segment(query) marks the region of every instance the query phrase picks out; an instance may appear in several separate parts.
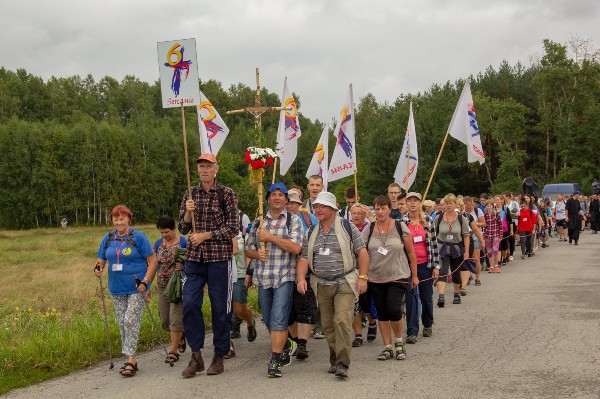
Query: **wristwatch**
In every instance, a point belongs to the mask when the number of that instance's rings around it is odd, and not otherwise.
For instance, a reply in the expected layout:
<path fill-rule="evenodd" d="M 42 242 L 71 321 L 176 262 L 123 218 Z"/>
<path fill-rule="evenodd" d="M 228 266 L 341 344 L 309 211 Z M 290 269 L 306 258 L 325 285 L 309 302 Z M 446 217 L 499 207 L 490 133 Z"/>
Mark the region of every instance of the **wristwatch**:
<path fill-rule="evenodd" d="M 364 280 L 364 281 L 368 281 L 368 276 L 366 275 L 359 275 L 358 278 Z"/>

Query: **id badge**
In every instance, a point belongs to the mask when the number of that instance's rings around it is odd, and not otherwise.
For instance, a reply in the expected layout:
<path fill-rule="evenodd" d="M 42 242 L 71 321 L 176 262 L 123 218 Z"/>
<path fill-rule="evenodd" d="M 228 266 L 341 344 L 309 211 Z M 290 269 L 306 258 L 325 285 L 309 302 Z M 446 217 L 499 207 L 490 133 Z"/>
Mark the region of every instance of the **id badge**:
<path fill-rule="evenodd" d="M 528 219 L 524 217 L 523 220 L 523 221 L 527 221 Z"/>
<path fill-rule="evenodd" d="M 413 239 L 414 243 L 422 242 L 423 240 L 422 236 L 415 236 Z"/>
<path fill-rule="evenodd" d="M 383 247 L 379 247 L 378 249 L 378 253 L 383 254 L 381 255 L 386 256 L 388 252 L 388 250 L 387 249 Z"/>
<path fill-rule="evenodd" d="M 454 236 L 450 234 L 448 235 L 447 236 L 447 240 L 453 240 L 454 238 Z"/>
<path fill-rule="evenodd" d="M 116 264 L 112 264 L 112 271 L 115 272 L 119 272 L 123 270 L 123 264 L 122 264 L 114 263 Z"/>
<path fill-rule="evenodd" d="M 330 249 L 328 248 L 320 248 L 319 251 L 319 255 L 323 255 L 327 256 L 330 255 Z"/>

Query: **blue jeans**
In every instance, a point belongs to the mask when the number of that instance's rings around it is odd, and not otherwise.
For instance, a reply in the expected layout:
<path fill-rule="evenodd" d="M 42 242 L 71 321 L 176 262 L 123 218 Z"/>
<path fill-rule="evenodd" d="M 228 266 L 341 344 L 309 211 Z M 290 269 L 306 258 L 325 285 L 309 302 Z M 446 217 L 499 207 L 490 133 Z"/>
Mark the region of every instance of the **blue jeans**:
<path fill-rule="evenodd" d="M 433 323 L 433 280 L 431 279 L 433 270 L 432 268 L 427 268 L 427 263 L 417 265 L 417 273 L 419 280 L 428 280 L 419 283 L 417 292 L 417 288 L 410 290 L 406 295 L 406 308 L 407 330 L 407 335 L 418 335 L 419 329 L 419 319 L 418 302 L 422 305 L 421 314 L 421 318 L 424 328 L 430 328 Z"/>
<path fill-rule="evenodd" d="M 294 286 L 294 282 L 289 281 L 276 288 L 268 288 L 258 287 L 258 299 L 264 322 L 269 331 L 287 331 L 288 327 L 288 320 L 291 310 Z"/>
<path fill-rule="evenodd" d="M 231 295 L 232 285 L 229 272 L 229 261 L 203 263 L 190 261 L 185 261 L 185 267 L 186 279 L 183 285 L 183 323 L 187 341 L 194 353 L 204 348 L 205 330 L 204 317 L 202 311 L 205 284 L 208 284 L 208 292 L 211 305 L 214 353 L 218 355 L 224 355 L 228 354 L 230 347 L 231 313 Z"/>

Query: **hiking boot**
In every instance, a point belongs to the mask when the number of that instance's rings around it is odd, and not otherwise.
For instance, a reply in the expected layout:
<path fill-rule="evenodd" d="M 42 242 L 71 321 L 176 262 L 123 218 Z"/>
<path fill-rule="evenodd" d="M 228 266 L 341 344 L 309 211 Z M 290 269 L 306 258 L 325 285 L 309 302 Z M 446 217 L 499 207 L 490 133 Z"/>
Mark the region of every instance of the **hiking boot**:
<path fill-rule="evenodd" d="M 348 366 L 344 366 L 346 365 L 340 363 L 340 364 L 337 365 L 335 375 L 337 377 L 344 378 L 348 378 Z"/>
<path fill-rule="evenodd" d="M 431 337 L 432 335 L 432 327 L 428 327 L 430 328 L 424 328 L 423 331 L 423 337 Z"/>
<path fill-rule="evenodd" d="M 406 353 L 405 348 L 402 342 L 397 342 L 395 343 L 396 357 L 395 355 L 396 360 L 405 360 L 406 356 Z"/>
<path fill-rule="evenodd" d="M 280 377 L 282 376 L 281 369 L 281 364 L 277 361 L 275 359 L 271 359 L 268 365 L 268 368 L 267 373 L 269 378 L 275 378 Z"/>
<path fill-rule="evenodd" d="M 439 297 L 437 302 L 437 306 L 441 308 L 443 308 L 445 305 L 445 298 L 443 297 Z"/>
<path fill-rule="evenodd" d="M 252 325 L 248 326 L 247 337 L 248 342 L 252 342 L 256 339 L 257 335 L 257 332 L 255 324 L 256 324 L 254 319 L 253 318 Z"/>
<path fill-rule="evenodd" d="M 230 338 L 232 339 L 236 339 L 241 337 L 241 335 L 240 330 L 231 330 L 230 334 Z"/>
<path fill-rule="evenodd" d="M 328 369 L 328 373 L 333 374 L 337 372 L 337 366 L 333 365 L 329 365 L 331 366 Z"/>
<path fill-rule="evenodd" d="M 461 304 L 461 299 L 460 295 L 456 296 L 455 294 L 453 301 L 453 304 Z"/>
<path fill-rule="evenodd" d="M 284 366 L 289 366 L 292 362 L 292 357 L 295 352 L 296 352 L 297 348 L 297 343 L 294 341 L 288 338 L 289 347 L 287 348 L 284 347 L 281 357 L 281 365 Z"/>
<path fill-rule="evenodd" d="M 406 339 L 406 343 L 409 344 L 415 344 L 417 341 L 417 336 L 413 335 L 408 335 Z"/>
<path fill-rule="evenodd" d="M 298 346 L 295 354 L 297 359 L 299 360 L 303 360 L 309 357 L 306 347 L 306 345 L 302 343 L 303 344 L 298 344 Z"/>
<path fill-rule="evenodd" d="M 213 357 L 211 364 L 208 369 L 207 372 L 208 375 L 216 375 L 220 374 L 224 372 L 224 366 L 223 362 L 224 356 L 215 354 Z"/>
<path fill-rule="evenodd" d="M 352 347 L 360 347 L 363 343 L 364 342 L 362 337 L 360 336 L 356 336 L 352 343 Z"/>
<path fill-rule="evenodd" d="M 187 368 L 182 371 L 182 376 L 186 378 L 194 377 L 196 373 L 204 370 L 204 363 L 200 351 L 196 352 L 193 352 Z"/>

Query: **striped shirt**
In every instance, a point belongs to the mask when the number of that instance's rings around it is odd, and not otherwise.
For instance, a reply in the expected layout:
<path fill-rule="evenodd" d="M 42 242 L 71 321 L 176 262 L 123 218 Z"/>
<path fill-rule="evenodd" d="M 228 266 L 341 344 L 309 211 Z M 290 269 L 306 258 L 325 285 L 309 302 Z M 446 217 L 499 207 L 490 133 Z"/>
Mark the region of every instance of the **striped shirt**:
<path fill-rule="evenodd" d="M 297 256 L 289 253 L 272 243 L 265 243 L 265 249 L 268 250 L 268 259 L 266 263 L 258 260 L 254 260 L 254 278 L 258 285 L 264 288 L 277 288 L 286 282 L 294 282 Z M 302 245 L 303 235 L 303 230 L 302 223 L 299 217 L 283 209 L 281 213 L 274 219 L 269 210 L 266 215 L 264 222 L 264 229 L 269 232 L 278 237 L 290 240 L 298 245 Z M 245 249 L 250 250 L 259 250 L 259 241 L 257 237 L 257 233 L 259 226 L 259 219 L 256 219 L 249 234 Z M 286 221 L 288 216 L 290 219 L 290 225 L 288 230 Z"/>
<path fill-rule="evenodd" d="M 313 269 L 315 273 L 319 278 L 318 283 L 324 285 L 331 285 L 340 284 L 346 282 L 345 276 L 337 279 L 331 280 L 333 278 L 344 274 L 344 267 L 341 249 L 333 225 L 332 225 L 327 233 L 324 233 L 320 223 L 314 228 L 319 228 L 314 246 L 313 263 Z M 357 255 L 362 248 L 365 248 L 365 244 L 357 227 L 350 222 L 352 234 L 352 241 L 354 253 Z M 301 255 L 302 258 L 308 259 L 308 245 L 309 235 L 307 234 L 304 240 Z M 340 234 L 347 234 L 345 230 Z"/>

